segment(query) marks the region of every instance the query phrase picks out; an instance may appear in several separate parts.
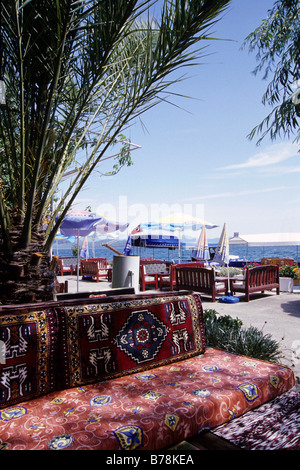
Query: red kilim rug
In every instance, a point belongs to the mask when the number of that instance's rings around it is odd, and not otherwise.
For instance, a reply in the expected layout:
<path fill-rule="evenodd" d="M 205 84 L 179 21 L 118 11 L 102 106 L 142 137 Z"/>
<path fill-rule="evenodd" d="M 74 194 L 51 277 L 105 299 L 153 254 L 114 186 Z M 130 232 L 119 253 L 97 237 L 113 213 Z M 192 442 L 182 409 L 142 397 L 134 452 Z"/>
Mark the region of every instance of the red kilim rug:
<path fill-rule="evenodd" d="M 300 389 L 294 390 L 287 392 L 268 403 L 248 412 L 240 417 L 230 422 L 216 428 L 212 432 L 216 435 L 229 441 L 242 449 L 251 450 L 300 450 Z"/>

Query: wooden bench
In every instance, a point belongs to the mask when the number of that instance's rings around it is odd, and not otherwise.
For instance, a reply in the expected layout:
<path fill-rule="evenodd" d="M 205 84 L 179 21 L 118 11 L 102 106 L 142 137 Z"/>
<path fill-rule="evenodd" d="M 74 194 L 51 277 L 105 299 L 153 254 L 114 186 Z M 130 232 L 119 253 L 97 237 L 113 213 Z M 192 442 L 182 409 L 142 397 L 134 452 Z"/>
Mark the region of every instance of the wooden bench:
<path fill-rule="evenodd" d="M 190 266 L 176 266 L 175 270 L 176 274 L 176 290 L 190 290 L 202 293 L 211 296 L 213 302 L 217 301 L 216 300 L 216 295 L 222 293 L 226 294 L 228 290 L 228 283 L 226 279 L 218 280 L 215 274 L 215 271 L 211 268 L 200 267 Z"/>
<path fill-rule="evenodd" d="M 237 292 L 244 293 L 246 297 L 247 303 L 250 299 L 250 294 L 258 292 L 262 292 L 269 290 L 276 289 L 277 296 L 280 294 L 279 281 L 279 265 L 265 265 L 252 268 L 245 268 L 244 274 L 244 278 L 241 282 L 235 279 L 230 279 L 230 290 L 233 294 Z"/>
<path fill-rule="evenodd" d="M 160 274 L 159 277 L 159 287 L 161 291 L 165 286 L 169 289 L 167 290 L 173 291 L 174 287 L 176 286 L 176 282 L 175 269 L 177 267 L 184 267 L 182 266 L 195 267 L 193 266 L 203 267 L 205 263 L 201 262 L 188 262 L 190 263 L 170 264 L 169 269 L 169 274 Z"/>
<path fill-rule="evenodd" d="M 111 273 L 111 268 L 108 267 L 106 258 L 92 258 L 94 259 L 81 260 L 81 275 L 84 277 L 91 277 L 96 279 L 96 282 L 99 282 L 100 278 L 106 278 L 109 280 Z"/>

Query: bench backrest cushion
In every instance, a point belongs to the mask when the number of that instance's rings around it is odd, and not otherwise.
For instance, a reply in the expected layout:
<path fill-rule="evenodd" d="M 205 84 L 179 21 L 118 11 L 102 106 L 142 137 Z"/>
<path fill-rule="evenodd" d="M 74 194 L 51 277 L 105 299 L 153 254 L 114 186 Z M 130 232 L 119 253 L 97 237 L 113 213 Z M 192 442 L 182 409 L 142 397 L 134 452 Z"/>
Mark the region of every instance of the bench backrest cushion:
<path fill-rule="evenodd" d="M 62 387 L 67 388 L 117 377 L 146 370 L 153 367 L 170 363 L 203 353 L 205 349 L 205 342 L 203 316 L 200 295 L 189 293 L 185 295 L 160 296 L 149 298 L 134 295 L 132 300 L 109 301 L 92 304 L 67 306 L 60 309 L 59 315 L 62 346 L 61 369 Z"/>
<path fill-rule="evenodd" d="M 167 270 L 167 265 L 164 263 L 154 263 L 152 264 L 144 264 L 144 272 L 146 275 L 148 274 L 165 273 Z"/>
<path fill-rule="evenodd" d="M 61 261 L 63 266 L 66 267 L 72 266 L 76 266 L 77 262 L 77 258 L 75 257 L 70 257 L 68 258 L 61 258 L 60 261 Z"/>
<path fill-rule="evenodd" d="M 57 333 L 57 320 L 55 312 L 50 309 L 16 312 L 12 311 L 0 314 L 0 345 L 2 353 L 0 357 L 0 408 L 16 404 L 22 401 L 37 397 L 57 389 L 56 372 L 58 354 Z"/>

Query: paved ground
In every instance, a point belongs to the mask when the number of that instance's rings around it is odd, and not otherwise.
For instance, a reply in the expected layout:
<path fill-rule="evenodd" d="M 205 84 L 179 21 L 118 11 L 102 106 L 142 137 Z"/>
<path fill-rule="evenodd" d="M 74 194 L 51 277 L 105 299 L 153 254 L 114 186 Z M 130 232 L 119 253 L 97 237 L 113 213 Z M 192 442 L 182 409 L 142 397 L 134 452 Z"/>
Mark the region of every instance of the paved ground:
<path fill-rule="evenodd" d="M 252 294 L 250 302 L 245 302 L 242 294 L 238 303 L 231 304 L 231 303 L 212 302 L 203 296 L 202 299 L 204 309 L 212 308 L 221 314 L 231 315 L 234 319 L 237 317 L 242 320 L 244 327 L 253 326 L 263 330 L 264 334 L 270 334 L 274 340 L 280 342 L 281 351 L 284 355 L 283 364 L 287 365 L 293 369 L 296 377 L 300 383 L 300 289 L 296 287 L 293 293 L 283 293 L 276 295 L 275 291 L 263 294 Z M 101 290 L 106 290 L 111 287 L 111 283 L 104 281 L 99 282 L 83 280 L 80 277 L 78 282 L 79 292 Z M 66 276 L 58 278 L 59 282 L 68 280 L 68 292 L 77 292 L 77 280 L 76 276 Z"/>

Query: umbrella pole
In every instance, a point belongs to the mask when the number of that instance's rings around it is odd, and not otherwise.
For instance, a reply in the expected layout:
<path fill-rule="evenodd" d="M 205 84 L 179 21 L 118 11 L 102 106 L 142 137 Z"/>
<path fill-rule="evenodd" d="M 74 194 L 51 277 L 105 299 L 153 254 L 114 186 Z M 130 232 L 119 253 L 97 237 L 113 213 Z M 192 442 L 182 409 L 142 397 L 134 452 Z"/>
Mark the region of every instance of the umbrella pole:
<path fill-rule="evenodd" d="M 180 265 L 181 261 L 181 230 L 179 227 L 178 232 L 178 262 Z"/>
<path fill-rule="evenodd" d="M 230 283 L 229 268 L 229 263 L 227 264 L 227 268 L 228 284 L 228 296 L 232 295 L 231 294 L 230 289 Z"/>

